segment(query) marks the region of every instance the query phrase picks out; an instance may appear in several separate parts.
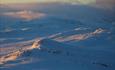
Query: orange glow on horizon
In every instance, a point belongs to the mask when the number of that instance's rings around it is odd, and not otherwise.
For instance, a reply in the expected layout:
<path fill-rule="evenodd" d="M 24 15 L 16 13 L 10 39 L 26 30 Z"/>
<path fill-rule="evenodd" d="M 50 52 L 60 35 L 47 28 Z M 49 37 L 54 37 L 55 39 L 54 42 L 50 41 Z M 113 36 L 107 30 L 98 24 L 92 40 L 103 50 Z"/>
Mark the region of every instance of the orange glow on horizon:
<path fill-rule="evenodd" d="M 36 3 L 38 1 L 36 0 L 0 0 L 0 4 L 4 4 L 17 3 Z"/>

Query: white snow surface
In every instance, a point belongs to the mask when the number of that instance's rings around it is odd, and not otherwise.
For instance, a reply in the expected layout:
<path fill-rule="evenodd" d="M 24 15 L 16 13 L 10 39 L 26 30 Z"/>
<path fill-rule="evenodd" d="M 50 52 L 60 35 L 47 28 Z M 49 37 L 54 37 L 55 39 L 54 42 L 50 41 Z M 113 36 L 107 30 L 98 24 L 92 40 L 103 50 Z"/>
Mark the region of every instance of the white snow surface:
<path fill-rule="evenodd" d="M 26 5 L 20 5 L 4 6 L 0 5 L 0 70 L 115 70 L 115 22 L 113 12 L 115 11 L 106 10 L 99 8 L 91 7 L 84 5 L 79 5 L 61 4 L 56 3 L 52 4 L 38 4 L 40 5 L 35 4 L 24 6 Z"/>
<path fill-rule="evenodd" d="M 40 44 L 35 46 L 37 47 L 35 47 L 30 49 L 31 45 L 25 46 L 24 44 L 23 48 L 19 49 L 17 47 L 17 50 L 9 53 L 8 52 L 6 56 L 2 55 L 0 58 L 0 64 L 1 62 L 0 69 L 3 70 L 26 70 L 24 69 L 31 70 L 72 70 L 91 70 L 113 70 L 115 67 L 114 68 L 115 62 L 113 61 L 114 59 L 114 54 L 111 50 L 111 52 L 100 50 L 102 49 L 96 50 L 92 49 L 88 49 L 80 47 L 72 46 L 68 44 L 61 43 L 50 39 L 42 39 L 35 43 L 39 43 Z M 16 48 L 15 46 L 13 49 L 13 51 L 15 47 Z M 34 42 L 33 46 L 35 44 Z M 39 49 L 38 47 L 39 46 Z"/>

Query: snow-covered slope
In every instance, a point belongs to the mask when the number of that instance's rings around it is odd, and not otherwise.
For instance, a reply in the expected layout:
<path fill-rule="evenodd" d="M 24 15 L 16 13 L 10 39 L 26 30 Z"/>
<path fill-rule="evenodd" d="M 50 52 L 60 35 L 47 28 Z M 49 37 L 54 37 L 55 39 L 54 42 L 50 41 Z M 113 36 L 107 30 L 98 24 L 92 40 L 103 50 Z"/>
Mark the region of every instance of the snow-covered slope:
<path fill-rule="evenodd" d="M 4 7 L 3 5 L 1 9 L 0 10 L 0 40 L 0 70 L 52 70 L 114 70 L 115 68 L 115 50 L 114 52 L 115 46 L 115 30 L 114 25 L 115 27 L 115 21 L 113 17 L 114 15 L 111 13 L 105 10 L 89 6 L 81 5 L 77 5 L 58 3 L 54 3 L 52 4 L 39 4 L 27 5 L 28 8 L 22 7 L 25 5 L 15 5 L 12 7 L 13 9 Z M 37 17 L 34 18 L 32 17 L 37 16 L 42 13 L 46 15 L 45 16 L 41 18 Z M 25 16 L 26 16 L 33 19 L 27 21 L 25 21 Z M 14 9 L 14 7 L 18 7 L 15 10 Z M 16 17 L 12 16 L 16 15 Z"/>
<path fill-rule="evenodd" d="M 38 42 L 39 44 L 40 49 L 36 48 L 30 49 L 28 50 L 27 48 L 23 50 L 21 49 L 12 53 L 11 53 L 7 56 L 5 56 L 7 63 L 6 61 L 5 63 L 0 65 L 0 69 L 3 70 L 26 70 L 24 69 L 31 70 L 40 70 L 38 69 L 45 70 L 76 70 L 76 69 L 83 70 L 113 70 L 114 68 L 115 62 L 113 60 L 115 59 L 114 54 L 113 52 L 109 52 L 90 49 L 79 48 L 75 46 L 73 46 L 66 44 L 62 43 L 49 39 L 43 39 Z M 1 56 L 1 58 L 4 57 L 4 56 Z"/>

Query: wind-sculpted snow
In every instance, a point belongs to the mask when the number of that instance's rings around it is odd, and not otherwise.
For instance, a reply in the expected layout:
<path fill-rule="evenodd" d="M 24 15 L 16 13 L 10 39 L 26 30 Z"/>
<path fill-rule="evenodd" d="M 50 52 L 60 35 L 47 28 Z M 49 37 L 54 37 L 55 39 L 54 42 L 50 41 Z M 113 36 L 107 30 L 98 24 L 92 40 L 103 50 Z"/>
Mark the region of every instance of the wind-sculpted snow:
<path fill-rule="evenodd" d="M 105 10 L 84 5 L 76 5 L 76 3 L 74 3 L 74 5 L 62 3 L 55 3 L 51 4 L 27 4 L 29 5 L 22 4 L 14 5 L 7 7 L 5 6 L 0 7 L 0 70 L 115 70 L 115 60 L 114 62 L 115 56 L 115 39 L 114 41 L 115 35 L 114 18 L 111 18 L 115 15 L 111 15 L 112 13 Z M 12 9 L 8 7 L 12 7 Z"/>
<path fill-rule="evenodd" d="M 3 64 L 8 62 L 9 61 L 14 61 L 19 58 L 17 57 L 21 57 L 20 56 L 25 54 L 26 51 L 29 55 L 29 53 L 28 51 L 32 51 L 33 49 L 51 49 L 54 47 L 50 48 L 49 47 L 51 46 L 49 45 L 55 46 L 56 45 L 56 47 L 53 48 L 55 48 L 58 47 L 57 48 L 61 46 L 62 48 L 63 45 L 66 46 L 66 45 L 59 43 L 55 41 L 48 39 L 45 39 L 41 40 L 36 40 L 35 42 L 31 42 L 23 43 L 25 42 L 17 44 L 7 45 L 4 47 L 1 47 L 0 50 L 1 54 L 0 52 L 0 64 Z M 45 47 L 39 47 L 42 45 L 48 46 L 44 48 Z M 12 46 L 10 47 L 6 47 L 7 46 Z"/>
<path fill-rule="evenodd" d="M 66 41 L 70 41 L 74 40 L 72 41 L 77 40 L 75 41 L 85 40 L 85 39 L 93 37 L 102 33 L 106 31 L 100 28 L 98 29 L 95 30 L 95 31 L 81 34 L 77 33 L 79 34 L 74 34 L 67 36 L 66 35 L 67 33 L 70 34 L 73 32 L 71 31 L 70 31 L 62 33 L 58 33 L 57 35 L 51 36 L 54 40 L 62 42 Z M 80 31 L 79 30 L 79 29 L 75 29 L 75 31 L 74 32 Z M 83 27 L 83 29 L 84 29 L 84 28 Z M 81 30 L 82 29 L 80 29 L 80 30 Z M 64 37 L 64 35 L 65 35 L 65 36 Z"/>
<path fill-rule="evenodd" d="M 25 68 L 29 70 L 36 69 L 40 69 L 45 68 L 49 70 L 61 70 L 65 69 L 67 70 L 74 69 L 72 70 L 80 69 L 84 69 L 85 67 L 85 70 L 93 69 L 94 70 L 105 70 L 105 69 L 109 70 L 113 70 L 114 68 L 114 62 L 112 61 L 114 58 L 114 53 L 110 52 L 102 51 L 98 50 L 91 50 L 87 49 L 79 48 L 78 47 L 67 44 L 62 43 L 49 39 L 43 39 L 41 40 L 36 40 L 36 42 L 34 42 L 33 47 L 33 49 L 31 45 L 29 46 L 32 48 L 27 47 L 23 47 L 20 49 L 4 56 L 1 56 L 0 59 L 1 64 L 0 67 L 1 70 L 14 70 L 19 69 L 24 70 Z M 36 49 L 38 48 L 38 43 L 40 48 L 41 49 Z M 107 60 L 110 59 L 112 60 Z"/>
<path fill-rule="evenodd" d="M 11 32 L 15 30 L 13 29 L 7 28 L 7 29 L 0 31 L 1 32 Z"/>
<path fill-rule="evenodd" d="M 34 42 L 32 46 L 31 43 L 24 44 L 20 43 L 22 44 L 15 44 L 11 46 L 15 46 L 13 47 L 9 47 L 3 48 L 5 47 L 1 48 L 0 49 L 0 53 L 1 51 L 0 58 L 0 64 L 2 64 L 9 61 L 15 61 L 20 55 L 26 51 L 31 50 L 36 48 L 40 48 L 39 45 L 40 47 L 39 41 L 41 40 L 38 40 Z M 5 52 L 4 53 L 4 51 L 5 51 Z"/>

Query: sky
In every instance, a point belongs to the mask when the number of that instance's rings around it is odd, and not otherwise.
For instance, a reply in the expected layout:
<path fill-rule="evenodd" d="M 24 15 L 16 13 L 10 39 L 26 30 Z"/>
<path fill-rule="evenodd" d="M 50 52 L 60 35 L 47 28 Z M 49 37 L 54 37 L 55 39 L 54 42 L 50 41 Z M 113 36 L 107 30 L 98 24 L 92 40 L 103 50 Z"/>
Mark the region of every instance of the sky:
<path fill-rule="evenodd" d="M 9 3 L 30 3 L 38 1 L 36 0 L 0 0 L 0 3 L 6 4 Z"/>
<path fill-rule="evenodd" d="M 91 3 L 96 1 L 94 0 L 0 0 L 0 3 L 6 4 L 9 3 L 35 3 L 39 2 L 37 3 L 46 2 L 79 2 L 85 4 Z"/>
<path fill-rule="evenodd" d="M 0 4 L 10 4 L 15 3 L 13 4 L 18 3 L 47 3 L 48 1 L 48 3 L 52 2 L 56 2 L 67 3 L 72 3 L 76 4 L 77 2 L 77 4 L 86 5 L 90 5 L 90 4 L 104 7 L 115 7 L 115 0 L 0 0 Z"/>

